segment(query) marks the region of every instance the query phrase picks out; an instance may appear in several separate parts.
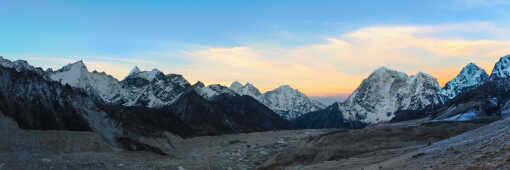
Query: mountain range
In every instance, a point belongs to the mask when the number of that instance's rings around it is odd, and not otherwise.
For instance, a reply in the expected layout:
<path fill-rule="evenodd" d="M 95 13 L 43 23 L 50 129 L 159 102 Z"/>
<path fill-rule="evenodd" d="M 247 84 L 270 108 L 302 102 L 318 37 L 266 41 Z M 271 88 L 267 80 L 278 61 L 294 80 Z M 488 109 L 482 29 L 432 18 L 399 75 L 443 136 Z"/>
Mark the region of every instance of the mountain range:
<path fill-rule="evenodd" d="M 394 113 L 400 110 L 418 110 L 424 108 L 429 105 L 441 103 L 439 94 L 440 88 L 436 79 L 424 73 L 419 73 L 410 77 L 404 73 L 392 70 L 385 67 L 382 67 L 375 70 L 369 77 L 362 81 L 361 85 L 342 103 L 335 103 L 326 109 L 316 112 L 309 113 L 295 120 L 296 124 L 301 127 L 312 128 L 345 128 L 345 126 L 337 126 L 342 124 L 316 123 L 319 122 L 346 122 L 348 128 L 361 127 L 360 125 L 377 123 L 391 120 L 395 115 Z M 335 121 L 330 119 L 335 117 Z M 325 113 L 330 116 L 324 116 Z"/>
<path fill-rule="evenodd" d="M 431 76 L 421 72 L 412 76 L 383 67 L 376 70 L 368 77 L 360 85 L 344 102 L 337 102 L 324 109 L 308 113 L 296 119 L 292 120 L 295 125 L 301 128 L 359 128 L 367 125 L 390 121 L 395 122 L 427 117 L 439 121 L 462 121 L 480 119 L 497 119 L 507 114 L 505 108 L 510 107 L 510 102 L 508 92 L 510 92 L 509 80 L 510 74 L 510 55 L 501 58 L 495 65 L 491 75 L 487 74 L 484 70 L 473 63 L 469 63 L 462 69 L 458 75 L 451 80 L 441 89 L 436 79 Z"/>
<path fill-rule="evenodd" d="M 311 99 L 297 89 L 294 89 L 288 85 L 283 85 L 273 90 L 266 92 L 262 94 L 256 87 L 249 83 L 243 85 L 237 81 L 236 81 L 231 84 L 230 89 L 241 95 L 246 95 L 251 96 L 271 109 L 282 117 L 289 120 L 297 118 L 306 113 L 316 111 L 325 108 L 323 104 L 317 101 Z"/>
<path fill-rule="evenodd" d="M 89 72 L 82 61 L 70 64 L 56 71 L 50 70 L 44 71 L 40 68 L 36 68 L 23 61 L 12 61 L 0 58 L 1 83 L 2 89 L 0 93 L 0 113 L 13 119 L 21 128 L 39 130 L 55 130 L 94 131 L 103 136 L 108 143 L 115 147 L 130 150 L 146 150 L 158 153 L 165 154 L 172 152 L 172 145 L 169 141 L 176 136 L 187 138 L 187 137 L 273 130 L 292 129 L 292 125 L 269 109 L 252 98 L 247 96 L 220 94 L 212 98 L 205 98 L 197 93 L 199 85 L 192 86 L 179 75 L 172 74 L 166 75 L 156 70 L 148 72 L 133 72 L 123 80 L 119 81 L 104 73 Z M 217 92 L 229 88 L 210 85 L 209 87 Z"/>
<path fill-rule="evenodd" d="M 495 65 L 491 75 L 473 63 L 467 64 L 458 75 L 441 88 L 435 78 L 425 73 L 420 72 L 412 76 L 384 67 L 378 68 L 364 80 L 354 92 L 344 101 L 327 106 L 309 98 L 298 90 L 287 85 L 262 93 L 253 84 L 234 82 L 229 87 L 217 84 L 205 85 L 200 81 L 192 85 L 180 74 L 166 74 L 156 69 L 144 72 L 135 66 L 126 78 L 119 80 L 103 72 L 90 71 L 82 61 L 69 64 L 57 70 L 36 68 L 21 60 L 11 61 L 0 57 L 0 113 L 15 120 L 22 129 L 48 130 L 95 131 L 105 138 L 107 142 L 119 148 L 130 150 L 147 150 L 163 154 L 171 152 L 171 143 L 161 142 L 177 136 L 185 138 L 195 136 L 214 135 L 300 128 L 362 128 L 368 125 L 384 122 L 426 118 L 436 121 L 462 121 L 478 119 L 488 119 L 493 120 L 509 114 L 510 102 L 510 80 L 510 55 L 501 58 Z"/>

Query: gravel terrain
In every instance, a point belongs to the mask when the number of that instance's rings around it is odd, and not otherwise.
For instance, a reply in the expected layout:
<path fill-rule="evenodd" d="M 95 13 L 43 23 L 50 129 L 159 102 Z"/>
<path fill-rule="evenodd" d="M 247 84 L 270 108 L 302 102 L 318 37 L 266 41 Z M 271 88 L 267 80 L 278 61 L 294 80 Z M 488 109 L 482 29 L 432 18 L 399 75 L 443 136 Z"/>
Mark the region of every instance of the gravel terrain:
<path fill-rule="evenodd" d="M 330 170 L 343 169 L 361 169 L 420 149 L 432 144 L 480 127 L 486 124 L 485 122 L 438 122 L 416 121 L 410 121 L 388 124 L 380 124 L 357 130 L 341 130 L 311 138 L 303 141 L 294 148 L 291 148 L 272 157 L 265 162 L 259 169 L 264 170 L 305 169 L 326 169 Z"/>
<path fill-rule="evenodd" d="M 0 140 L 0 170 L 37 169 L 111 169 L 159 169 L 182 170 L 239 169 L 254 169 L 274 154 L 296 146 L 299 141 L 308 138 L 333 131 L 335 129 L 274 131 L 231 135 L 199 137 L 175 141 L 175 154 L 170 156 L 163 156 L 148 152 L 134 152 L 115 150 L 105 143 L 101 136 L 91 132 L 51 131 L 42 131 L 22 130 L 16 127 L 15 123 L 7 119 L 0 117 L 0 136 L 5 137 Z"/>
<path fill-rule="evenodd" d="M 473 169 L 510 169 L 510 117 L 474 130 L 463 134 L 434 144 L 423 148 L 368 167 L 365 169 Z"/>
<path fill-rule="evenodd" d="M 423 121 L 412 121 L 371 126 L 366 129 L 349 131 L 338 129 L 271 131 L 243 134 L 198 137 L 186 139 L 178 139 L 174 141 L 175 150 L 173 155 L 164 156 L 149 152 L 132 152 L 112 149 L 109 144 L 105 143 L 102 137 L 92 132 L 49 131 L 20 130 L 13 121 L 0 117 L 0 170 L 37 169 L 140 169 L 199 170 L 230 169 L 234 170 L 269 169 L 375 169 L 510 169 L 510 118 L 477 128 L 484 124 L 472 123 L 423 123 Z M 290 160 L 291 162 L 285 166 L 270 167 L 283 161 Z M 286 159 L 286 157 L 295 158 L 296 153 L 301 160 Z M 465 131 L 469 132 L 454 136 Z"/>

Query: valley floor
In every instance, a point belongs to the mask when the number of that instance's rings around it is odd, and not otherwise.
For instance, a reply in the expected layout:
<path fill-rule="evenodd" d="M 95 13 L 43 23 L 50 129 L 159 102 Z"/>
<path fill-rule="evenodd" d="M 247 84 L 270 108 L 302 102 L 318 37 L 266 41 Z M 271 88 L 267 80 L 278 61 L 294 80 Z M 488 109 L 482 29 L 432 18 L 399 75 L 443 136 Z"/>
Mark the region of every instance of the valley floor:
<path fill-rule="evenodd" d="M 298 142 L 304 139 L 333 131 L 328 129 L 320 130 L 296 130 L 261 132 L 244 134 L 198 137 L 178 141 L 174 144 L 175 148 L 175 155 L 163 156 L 148 152 L 115 151 L 110 148 L 99 135 L 91 132 L 49 131 L 22 130 L 12 126 L 7 127 L 5 122 L 0 122 L 0 165 L 0 170 L 35 169 L 91 169 L 162 169 L 189 170 L 202 169 L 206 170 L 219 169 L 254 169 L 274 154 L 296 146 Z"/>
<path fill-rule="evenodd" d="M 336 129 L 276 131 L 217 136 L 196 137 L 175 142 L 175 155 L 163 156 L 147 152 L 114 151 L 96 134 L 91 132 L 45 131 L 22 130 L 0 121 L 0 170 L 23 169 L 172 169 L 178 170 L 248 169 L 254 169 L 258 167 L 262 169 L 443 169 L 510 169 L 510 140 L 509 136 L 510 118 L 486 125 L 474 123 L 437 123 L 409 122 L 377 125 L 366 129 L 347 131 Z M 456 136 L 443 140 L 438 140 L 434 135 L 445 137 Z M 469 132 L 455 136 L 465 131 Z"/>

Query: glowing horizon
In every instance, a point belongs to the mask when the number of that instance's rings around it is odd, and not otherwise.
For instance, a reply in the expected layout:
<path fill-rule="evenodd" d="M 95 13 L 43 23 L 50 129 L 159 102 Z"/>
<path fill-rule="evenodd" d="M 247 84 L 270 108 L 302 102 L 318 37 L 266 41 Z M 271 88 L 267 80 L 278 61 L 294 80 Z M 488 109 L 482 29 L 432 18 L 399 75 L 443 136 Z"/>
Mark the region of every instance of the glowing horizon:
<path fill-rule="evenodd" d="M 343 87 L 333 84 L 328 89 L 333 89 L 337 88 L 342 90 L 336 91 L 327 91 L 324 93 L 319 92 L 314 94 L 314 90 L 304 89 L 291 85 L 293 88 L 297 89 L 311 97 L 329 97 L 346 98 L 361 84 L 362 80 L 368 77 L 373 72 L 367 72 L 364 77 L 360 77 L 356 79 L 345 80 L 357 85 Z M 95 71 L 104 72 L 120 80 L 124 79 L 128 74 L 131 69 L 124 69 L 128 67 L 117 67 L 114 65 L 109 65 L 104 63 L 84 60 L 84 62 L 90 71 Z M 250 83 L 259 89 L 261 93 L 263 93 L 274 89 L 282 85 L 289 85 L 291 84 L 286 83 L 274 85 L 264 86 L 257 85 L 254 81 L 245 81 L 235 80 L 230 82 L 226 81 L 223 82 L 217 81 L 208 82 L 197 79 L 191 79 L 188 77 L 194 77 L 191 75 L 182 75 L 192 84 L 200 81 L 207 85 L 212 84 L 220 84 L 228 87 L 233 81 L 238 81 L 242 84 Z M 467 63 L 456 68 L 437 70 L 432 72 L 422 71 L 423 72 L 429 74 L 437 79 L 440 86 L 443 87 L 447 82 L 455 77 Z M 54 58 L 53 61 L 60 61 L 61 63 L 68 62 L 60 66 L 46 67 L 42 67 L 44 69 L 51 68 L 55 70 L 59 69 L 64 65 L 73 63 L 79 61 L 78 59 L 66 59 L 62 58 L 58 59 Z M 486 71 L 490 75 L 495 64 L 499 58 L 498 58 L 492 63 L 474 63 Z M 32 65 L 34 60 L 36 62 L 46 58 L 33 58 L 33 60 L 28 63 Z M 119 72 L 112 73 L 107 71 L 113 69 L 118 69 Z M 170 72 L 162 71 L 166 74 L 181 74 L 177 72 Z M 154 68 L 147 68 L 140 70 L 144 71 L 149 71 Z M 17 59 L 7 56 L 3 56 L 9 59 L 15 60 Z M 410 76 L 417 73 L 405 73 Z M 37 65 L 33 65 L 40 68 L 42 66 Z M 81 58 L 76 56 L 72 58 Z M 397 69 L 389 68 L 398 71 Z M 131 67 L 137 66 L 136 64 Z"/>
<path fill-rule="evenodd" d="M 23 59 L 39 67 L 57 69 L 66 64 L 83 59 L 90 70 L 103 71 L 122 80 L 135 65 L 144 70 L 158 69 L 166 73 L 182 74 L 190 83 L 201 81 L 207 84 L 221 84 L 229 86 L 233 81 L 252 83 L 262 92 L 287 84 L 310 96 L 347 96 L 375 69 L 383 66 L 412 75 L 420 71 L 435 76 L 441 86 L 458 74 L 464 65 L 472 62 L 485 69 L 489 75 L 494 65 L 500 57 L 510 54 L 510 0 L 448 0 L 414 1 L 394 0 L 389 2 L 359 1 L 272 1 L 246 2 L 222 0 L 193 2 L 169 1 L 142 2 L 134 1 L 95 1 L 62 3 L 56 1 L 42 2 L 26 0 L 5 2 L 0 9 L 0 19 L 5 25 L 0 32 L 0 54 L 9 59 Z"/>

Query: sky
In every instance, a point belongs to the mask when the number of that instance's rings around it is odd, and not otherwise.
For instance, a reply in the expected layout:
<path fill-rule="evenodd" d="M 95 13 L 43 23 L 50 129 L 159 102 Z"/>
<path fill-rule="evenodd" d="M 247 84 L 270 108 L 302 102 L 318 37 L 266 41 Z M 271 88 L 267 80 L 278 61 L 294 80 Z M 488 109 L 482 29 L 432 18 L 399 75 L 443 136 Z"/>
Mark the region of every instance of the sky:
<path fill-rule="evenodd" d="M 472 61 L 490 73 L 495 62 L 501 57 L 510 53 L 510 0 L 441 0 L 413 1 L 393 0 L 381 1 L 365 0 L 351 1 L 329 0 L 233 0 L 155 1 L 113 0 L 109 1 L 79 0 L 70 1 L 8 0 L 0 2 L 0 55 L 10 59 L 23 59 L 36 66 L 57 69 L 69 63 L 82 59 L 90 70 L 104 71 L 122 80 L 135 65 L 144 70 L 158 69 L 164 72 L 181 74 L 191 83 L 201 81 L 207 84 L 218 84 L 230 85 L 232 81 L 250 82 L 263 91 L 271 90 L 286 83 L 310 96 L 335 97 L 344 97 L 351 93 L 372 71 L 382 66 L 411 74 L 424 72 L 436 77 L 441 85 L 454 77 L 464 65 Z"/>

